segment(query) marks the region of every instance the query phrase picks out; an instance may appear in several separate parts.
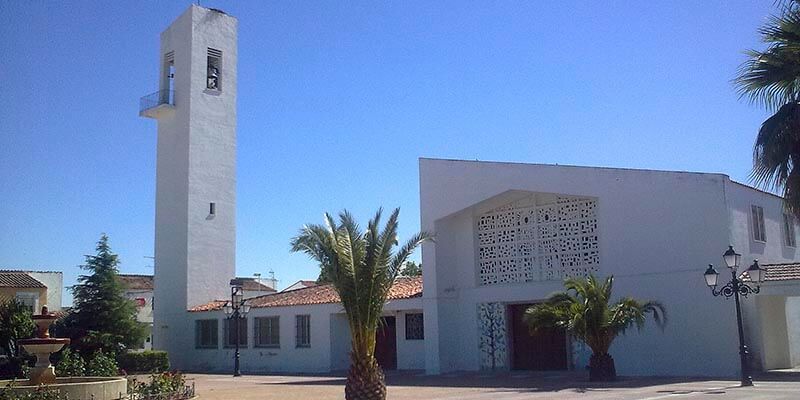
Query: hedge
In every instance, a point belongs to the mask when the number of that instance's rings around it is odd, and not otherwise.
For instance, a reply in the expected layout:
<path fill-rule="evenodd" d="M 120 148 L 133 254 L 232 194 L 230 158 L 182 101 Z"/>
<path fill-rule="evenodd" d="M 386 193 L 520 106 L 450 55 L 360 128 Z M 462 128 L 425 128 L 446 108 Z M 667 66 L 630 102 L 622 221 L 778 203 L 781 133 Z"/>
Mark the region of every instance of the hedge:
<path fill-rule="evenodd" d="M 120 368 L 128 373 L 153 373 L 166 371 L 170 368 L 167 351 L 145 351 L 141 352 L 131 352 L 118 355 L 118 363 Z"/>

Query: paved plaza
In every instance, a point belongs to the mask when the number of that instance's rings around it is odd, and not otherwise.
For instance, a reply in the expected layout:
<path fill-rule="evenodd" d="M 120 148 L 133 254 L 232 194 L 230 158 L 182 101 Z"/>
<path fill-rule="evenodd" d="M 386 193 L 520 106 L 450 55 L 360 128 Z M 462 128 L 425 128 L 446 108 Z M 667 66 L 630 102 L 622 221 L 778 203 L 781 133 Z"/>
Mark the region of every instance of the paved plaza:
<path fill-rule="evenodd" d="M 653 378 L 621 378 L 618 382 L 597 384 L 588 382 L 584 376 L 570 373 L 533 373 L 479 374 L 471 373 L 434 376 L 406 373 L 388 375 L 388 399 L 393 400 L 485 400 L 558 399 L 626 400 L 631 399 L 645 399 L 649 400 L 666 399 L 754 399 L 795 400 L 800 399 L 800 372 L 786 372 L 763 375 L 756 380 L 756 387 L 740 388 L 737 381 L 732 380 Z M 195 382 L 197 391 L 202 400 L 238 400 L 267 399 L 296 400 L 305 399 L 343 399 L 344 378 L 340 376 L 297 376 L 275 375 L 232 377 L 224 375 L 190 374 L 189 378 Z"/>

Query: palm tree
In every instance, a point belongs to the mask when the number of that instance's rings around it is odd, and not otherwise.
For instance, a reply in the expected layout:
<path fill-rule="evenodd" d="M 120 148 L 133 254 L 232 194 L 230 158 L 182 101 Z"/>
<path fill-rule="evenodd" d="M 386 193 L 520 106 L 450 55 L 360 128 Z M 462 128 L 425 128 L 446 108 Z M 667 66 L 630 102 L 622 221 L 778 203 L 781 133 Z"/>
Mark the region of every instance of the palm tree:
<path fill-rule="evenodd" d="M 666 323 L 666 311 L 662 304 L 655 301 L 641 302 L 629 297 L 623 297 L 613 304 L 609 304 L 613 285 L 613 275 L 601 282 L 591 274 L 588 278 L 569 278 L 563 283 L 567 291 L 551 295 L 546 302 L 529 307 L 523 317 L 533 334 L 539 329 L 558 328 L 565 329 L 576 338 L 584 342 L 591 348 L 593 353 L 590 359 L 590 381 L 613 380 L 617 377 L 613 358 L 608 354 L 609 348 L 616 337 L 635 325 L 640 330 L 644 325 L 647 314 L 653 314 L 653 318 L 658 326 L 663 329 Z"/>
<path fill-rule="evenodd" d="M 393 247 L 398 244 L 397 233 L 399 209 L 395 209 L 382 230 L 380 224 L 382 212 L 380 208 L 369 222 L 366 232 L 362 232 L 351 214 L 346 210 L 340 213 L 338 225 L 329 214 L 325 214 L 325 225 L 305 225 L 291 243 L 292 251 L 305 253 L 318 262 L 323 272 L 329 279 L 340 298 L 348 319 L 351 336 L 351 362 L 345 389 L 345 399 L 352 400 L 386 399 L 386 388 L 383 373 L 374 356 L 376 332 L 388 293 L 406 260 L 423 241 L 429 239 L 429 235 L 423 232 L 415 235 L 393 254 Z"/>
<path fill-rule="evenodd" d="M 752 50 L 746 51 L 747 59 L 741 66 L 734 83 L 741 97 L 745 97 L 754 103 L 761 104 L 773 115 L 763 122 L 759 130 L 754 147 L 751 177 L 755 183 L 767 189 L 782 190 L 786 209 L 795 215 L 800 217 L 800 1 L 796 0 L 782 2 L 780 15 L 772 17 L 766 25 L 759 30 L 763 42 L 768 44 L 767 49 L 762 51 Z"/>

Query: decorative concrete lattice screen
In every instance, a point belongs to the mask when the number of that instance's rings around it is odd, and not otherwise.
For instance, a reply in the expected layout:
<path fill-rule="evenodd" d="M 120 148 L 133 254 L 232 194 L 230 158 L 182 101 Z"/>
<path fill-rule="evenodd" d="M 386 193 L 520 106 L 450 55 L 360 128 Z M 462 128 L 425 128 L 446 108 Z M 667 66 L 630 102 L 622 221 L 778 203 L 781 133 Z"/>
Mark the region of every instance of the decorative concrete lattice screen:
<path fill-rule="evenodd" d="M 597 271 L 599 264 L 598 237 L 596 210 L 596 200 L 572 197 L 557 197 L 550 204 L 518 206 L 519 202 L 491 211 L 480 216 L 477 221 L 479 278 L 482 285 L 549 280 L 559 280 L 565 277 L 584 276 Z"/>
<path fill-rule="evenodd" d="M 505 368 L 507 357 L 507 347 L 506 308 L 504 304 L 500 303 L 478 303 L 478 310 L 479 344 L 481 369 L 493 370 Z"/>

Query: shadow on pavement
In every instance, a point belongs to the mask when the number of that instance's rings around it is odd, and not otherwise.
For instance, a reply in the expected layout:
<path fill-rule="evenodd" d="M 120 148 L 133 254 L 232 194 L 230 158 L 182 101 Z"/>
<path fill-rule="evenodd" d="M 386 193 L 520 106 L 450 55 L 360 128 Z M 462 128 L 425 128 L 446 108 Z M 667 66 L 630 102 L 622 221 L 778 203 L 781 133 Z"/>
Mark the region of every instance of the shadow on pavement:
<path fill-rule="evenodd" d="M 617 380 L 612 382 L 589 382 L 587 372 L 534 372 L 520 371 L 518 372 L 490 373 L 467 372 L 439 375 L 426 375 L 421 372 L 388 372 L 386 378 L 388 387 L 435 387 L 468 388 L 490 388 L 525 391 L 553 392 L 569 390 L 580 393 L 629 388 L 633 389 L 654 386 L 710 381 L 710 378 L 632 377 L 621 377 Z M 343 377 L 332 377 L 309 380 L 303 379 L 289 379 L 285 381 L 265 384 L 274 385 L 306 385 L 310 386 L 321 385 L 344 385 L 347 380 Z M 693 390 L 684 388 L 687 390 L 665 390 L 661 392 L 675 394 L 701 392 L 712 394 L 721 394 L 725 391 L 718 391 L 714 393 L 704 390 Z"/>

